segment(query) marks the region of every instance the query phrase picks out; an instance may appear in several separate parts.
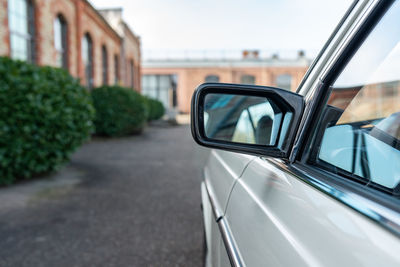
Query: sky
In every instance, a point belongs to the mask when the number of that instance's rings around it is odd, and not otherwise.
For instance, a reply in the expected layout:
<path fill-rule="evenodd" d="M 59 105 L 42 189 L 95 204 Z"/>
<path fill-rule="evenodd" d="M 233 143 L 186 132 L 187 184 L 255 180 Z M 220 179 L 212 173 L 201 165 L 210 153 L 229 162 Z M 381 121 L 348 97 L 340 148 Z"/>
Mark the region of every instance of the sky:
<path fill-rule="evenodd" d="M 123 7 L 123 17 L 134 32 L 140 36 L 142 41 L 142 48 L 145 52 L 154 51 L 213 50 L 234 50 L 253 49 L 273 51 L 291 51 L 304 50 L 310 53 L 316 53 L 323 45 L 352 2 L 351 0 L 254 0 L 147 0 L 89 0 L 97 8 Z"/>

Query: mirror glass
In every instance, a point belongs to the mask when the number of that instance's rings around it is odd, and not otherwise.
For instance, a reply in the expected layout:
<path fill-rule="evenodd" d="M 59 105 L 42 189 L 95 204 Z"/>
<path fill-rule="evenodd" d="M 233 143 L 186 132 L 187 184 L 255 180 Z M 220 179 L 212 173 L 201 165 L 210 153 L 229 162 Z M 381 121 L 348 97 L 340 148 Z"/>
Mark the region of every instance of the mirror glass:
<path fill-rule="evenodd" d="M 224 141 L 236 143 L 253 144 L 269 146 L 275 146 L 279 130 L 282 120 L 282 112 L 270 99 L 263 97 L 228 94 L 210 93 L 205 96 L 204 101 L 203 113 L 204 123 L 204 130 L 206 137 L 212 140 Z"/>

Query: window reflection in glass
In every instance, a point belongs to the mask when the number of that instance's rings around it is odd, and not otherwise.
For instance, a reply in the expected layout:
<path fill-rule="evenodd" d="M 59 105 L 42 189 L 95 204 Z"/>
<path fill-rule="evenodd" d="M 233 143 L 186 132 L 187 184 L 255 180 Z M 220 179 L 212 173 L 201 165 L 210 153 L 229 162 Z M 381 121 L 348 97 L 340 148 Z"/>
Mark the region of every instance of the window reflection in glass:
<path fill-rule="evenodd" d="M 341 172 L 358 181 L 391 193 L 399 192 L 400 172 L 400 74 L 400 20 L 400 2 L 395 2 L 365 41 L 347 65 L 334 84 L 325 113 L 334 115 L 326 115 L 331 121 L 322 121 L 322 124 L 327 125 L 321 144 L 318 158 L 324 162 L 337 167 L 337 171 Z"/>
<path fill-rule="evenodd" d="M 87 33 L 83 36 L 82 43 L 82 58 L 85 69 L 85 74 L 86 86 L 89 88 L 93 88 L 93 47 L 92 40 L 89 34 Z"/>
<path fill-rule="evenodd" d="M 11 57 L 14 59 L 24 60 L 33 63 L 35 62 L 35 47 L 34 8 L 33 4 L 31 0 L 13 0 L 8 2 L 8 17 L 10 33 Z"/>
<path fill-rule="evenodd" d="M 64 18 L 60 15 L 55 18 L 54 23 L 54 45 L 56 52 L 56 63 L 58 67 L 61 67 L 67 69 L 68 64 L 67 63 L 67 26 Z"/>

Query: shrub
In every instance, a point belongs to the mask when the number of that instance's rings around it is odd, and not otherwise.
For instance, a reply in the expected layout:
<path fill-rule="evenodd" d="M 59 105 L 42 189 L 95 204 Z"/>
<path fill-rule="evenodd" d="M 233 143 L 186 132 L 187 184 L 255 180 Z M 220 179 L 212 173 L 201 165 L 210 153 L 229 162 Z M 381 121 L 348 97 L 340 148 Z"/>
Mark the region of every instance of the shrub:
<path fill-rule="evenodd" d="M 149 97 L 145 97 L 148 111 L 148 121 L 156 120 L 161 118 L 164 115 L 165 111 L 163 104 L 159 101 L 151 98 Z"/>
<path fill-rule="evenodd" d="M 28 178 L 34 175 L 55 170 L 68 160 L 71 153 L 89 137 L 93 129 L 92 121 L 94 112 L 90 96 L 86 90 L 80 86 L 79 81 L 73 78 L 64 70 L 47 67 L 39 67 L 19 61 L 14 61 L 8 58 L 0 57 L 0 185 L 9 184 L 18 179 Z"/>
<path fill-rule="evenodd" d="M 105 86 L 94 89 L 92 93 L 93 102 L 96 110 L 96 117 L 94 121 L 96 130 L 96 134 L 108 136 L 119 136 L 141 132 L 145 124 L 147 116 L 147 111 L 143 97 L 138 93 L 130 89 L 117 86 Z"/>

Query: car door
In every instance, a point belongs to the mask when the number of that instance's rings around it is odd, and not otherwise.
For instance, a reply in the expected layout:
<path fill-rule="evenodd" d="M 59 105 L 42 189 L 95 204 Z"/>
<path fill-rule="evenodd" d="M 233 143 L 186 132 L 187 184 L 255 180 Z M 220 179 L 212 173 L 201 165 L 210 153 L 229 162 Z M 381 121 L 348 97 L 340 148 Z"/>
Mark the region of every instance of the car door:
<path fill-rule="evenodd" d="M 234 185 L 225 213 L 220 223 L 224 235 L 225 247 L 233 265 L 238 266 L 400 266 L 400 257 L 398 253 L 400 226 L 399 206 L 400 158 L 400 71 L 400 22 L 400 3 L 387 1 L 363 6 L 365 11 L 357 15 L 362 21 L 355 23 L 349 38 L 343 38 L 342 45 L 335 48 L 337 53 L 331 53 L 332 64 L 316 74 L 318 83 L 305 95 L 306 103 L 305 117 L 295 145 L 299 152 L 292 161 L 265 157 L 260 157 L 252 161 Z"/>
<path fill-rule="evenodd" d="M 216 220 L 218 218 L 223 214 L 227 204 L 229 195 L 235 182 L 240 176 L 247 165 L 255 156 L 252 156 L 231 152 L 219 150 L 213 150 L 211 151 L 204 169 L 204 182 L 202 185 L 202 197 L 204 224 L 206 237 L 207 257 L 208 265 L 216 266 L 220 260 L 220 254 L 221 238 Z M 209 198 L 209 196 L 213 198 L 213 205 L 212 207 Z"/>

